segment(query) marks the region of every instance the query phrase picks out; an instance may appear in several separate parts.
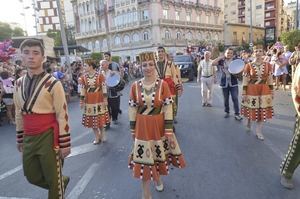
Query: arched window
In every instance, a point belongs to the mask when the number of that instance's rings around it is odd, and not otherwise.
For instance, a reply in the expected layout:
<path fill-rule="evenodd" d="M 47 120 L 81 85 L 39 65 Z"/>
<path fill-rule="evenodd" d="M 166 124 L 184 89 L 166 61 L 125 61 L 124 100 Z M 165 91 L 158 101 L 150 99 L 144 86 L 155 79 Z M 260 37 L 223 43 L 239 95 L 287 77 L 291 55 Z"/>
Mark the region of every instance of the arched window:
<path fill-rule="evenodd" d="M 133 12 L 133 22 L 137 21 L 137 11 L 134 7 Z"/>
<path fill-rule="evenodd" d="M 215 40 L 218 41 L 219 40 L 219 36 L 217 32 L 215 35 Z"/>
<path fill-rule="evenodd" d="M 203 33 L 201 32 L 199 32 L 198 37 L 199 40 L 202 40 L 203 38 Z"/>
<path fill-rule="evenodd" d="M 186 37 L 188 40 L 192 40 L 193 38 L 193 36 L 191 32 L 188 32 Z"/>
<path fill-rule="evenodd" d="M 96 51 L 100 51 L 100 42 L 97 40 L 96 39 L 95 45 L 95 49 Z"/>
<path fill-rule="evenodd" d="M 212 37 L 211 39 L 211 33 L 207 33 L 207 40 L 211 41 Z"/>
<path fill-rule="evenodd" d="M 88 44 L 88 48 L 89 50 L 93 50 L 92 43 L 93 42 L 89 42 Z"/>
<path fill-rule="evenodd" d="M 102 45 L 103 49 L 107 49 L 107 40 L 105 38 L 102 43 L 104 43 Z"/>
<path fill-rule="evenodd" d="M 146 30 L 143 34 L 143 40 L 149 40 L 149 34 Z"/>
<path fill-rule="evenodd" d="M 86 12 L 86 5 L 84 1 L 83 6 L 83 14 L 87 13 Z"/>
<path fill-rule="evenodd" d="M 133 41 L 137 42 L 138 41 L 140 40 L 139 35 L 136 33 L 134 33 L 133 36 Z"/>
<path fill-rule="evenodd" d="M 180 40 L 181 38 L 181 32 L 177 32 L 176 35 L 176 39 Z"/>
<path fill-rule="evenodd" d="M 124 43 L 127 44 L 130 42 L 130 37 L 127 35 L 125 35 L 124 38 Z"/>
<path fill-rule="evenodd" d="M 120 37 L 118 36 L 116 36 L 114 42 L 115 40 L 115 45 L 120 45 L 121 43 Z"/>
<path fill-rule="evenodd" d="M 170 39 L 171 38 L 171 34 L 167 29 L 165 32 L 165 39 Z"/>

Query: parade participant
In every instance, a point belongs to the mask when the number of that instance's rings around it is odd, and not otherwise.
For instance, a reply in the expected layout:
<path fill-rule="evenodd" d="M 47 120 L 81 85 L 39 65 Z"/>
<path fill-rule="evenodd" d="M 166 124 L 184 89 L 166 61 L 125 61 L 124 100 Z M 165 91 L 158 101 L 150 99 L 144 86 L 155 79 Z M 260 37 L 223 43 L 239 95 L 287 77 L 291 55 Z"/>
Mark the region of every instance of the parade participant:
<path fill-rule="evenodd" d="M 289 149 L 281 165 L 280 172 L 281 170 L 281 184 L 286 188 L 291 189 L 294 187 L 292 179 L 294 173 L 300 163 L 300 144 L 299 140 L 300 136 L 300 104 L 300 67 L 298 66 L 294 74 L 293 78 L 291 91 L 292 93 L 292 97 L 295 109 L 297 113 L 296 115 L 296 119 L 294 129 L 294 134 L 289 146 Z"/>
<path fill-rule="evenodd" d="M 108 104 L 109 115 L 110 115 L 114 124 L 117 124 L 118 117 L 119 111 L 119 107 L 118 109 L 119 104 L 118 104 L 119 102 L 117 97 L 119 96 L 117 91 L 113 88 L 107 86 L 107 90 Z M 102 73 L 105 77 L 106 81 L 112 76 L 118 72 L 114 71 L 111 71 L 109 68 L 109 62 L 106 60 L 102 60 L 100 61 L 101 71 Z"/>
<path fill-rule="evenodd" d="M 291 66 L 288 62 L 288 61 L 292 54 L 289 50 L 287 44 L 285 47 L 284 45 L 284 50 L 283 54 L 285 58 L 286 61 L 287 59 L 287 63 L 286 67 L 288 71 L 287 80 L 286 78 L 287 84 L 290 82 L 291 82 Z"/>
<path fill-rule="evenodd" d="M 239 109 L 238 94 L 238 79 L 236 75 L 232 75 L 228 70 L 229 65 L 233 60 L 233 56 L 234 52 L 232 48 L 227 48 L 225 52 L 224 56 L 221 56 L 214 60 L 212 64 L 214 66 L 219 66 L 221 71 L 221 78 L 220 85 L 222 89 L 223 93 L 224 102 L 225 110 L 225 118 L 229 118 L 230 117 L 229 98 L 230 93 L 233 102 L 235 114 L 235 119 L 241 122 L 242 118 L 240 115 Z"/>
<path fill-rule="evenodd" d="M 293 76 L 296 68 L 300 62 L 300 44 L 299 42 L 297 46 L 295 46 L 295 50 L 292 54 L 289 59 L 289 62 L 292 67 L 292 79 L 293 81 Z"/>
<path fill-rule="evenodd" d="M 14 84 L 15 80 L 14 79 L 7 70 L 5 70 L 0 73 L 0 82 L 1 82 L 4 89 L 3 96 L 2 94 L 2 99 L 6 107 L 6 111 L 8 119 L 9 119 L 9 123 L 14 125 L 15 124 L 14 113 L 13 115 L 14 104 L 13 100 Z"/>
<path fill-rule="evenodd" d="M 83 111 L 83 115 L 82 122 L 83 126 L 88 128 L 92 128 L 95 136 L 95 141 L 94 139 L 93 144 L 100 144 L 104 137 L 105 131 L 104 127 L 105 127 L 107 119 L 106 117 L 107 97 L 107 92 L 104 75 L 96 71 L 97 67 L 96 63 L 91 60 L 85 60 L 85 74 L 79 78 L 79 84 L 81 85 L 80 94 L 80 106 Z"/>
<path fill-rule="evenodd" d="M 286 77 L 288 73 L 286 65 L 287 63 L 287 61 L 282 53 L 279 49 L 274 48 L 273 51 L 273 55 L 270 62 L 274 67 L 273 66 L 275 81 L 275 89 L 278 90 L 279 88 L 279 83 L 280 79 L 282 79 L 283 85 L 283 89 L 286 90 Z"/>
<path fill-rule="evenodd" d="M 142 180 L 143 196 L 146 199 L 151 198 L 150 187 L 150 180 L 156 181 L 156 191 L 163 191 L 164 187 L 160 176 L 168 174 L 170 163 L 176 167 L 181 168 L 185 167 L 185 161 L 173 132 L 173 111 L 172 106 L 173 100 L 167 83 L 163 80 L 158 79 L 155 69 L 156 68 L 155 55 L 153 52 L 140 53 L 140 60 L 142 63 L 142 67 L 144 78 L 133 83 L 131 87 L 129 105 L 129 117 L 132 136 L 134 140 L 134 144 L 133 151 L 130 157 L 130 162 L 129 166 L 133 171 L 133 176 Z"/>
<path fill-rule="evenodd" d="M 120 73 L 121 72 L 120 69 L 119 64 L 113 61 L 112 60 L 111 53 L 109 52 L 105 52 L 104 55 L 104 59 L 108 61 L 109 63 L 109 69 L 112 71 L 119 72 L 120 75 L 122 79 L 122 74 Z M 122 110 L 120 108 L 121 98 L 121 94 L 122 96 L 121 92 L 116 92 L 117 95 L 116 95 L 112 97 L 114 102 L 114 106 L 117 106 L 118 108 L 118 114 L 123 114 L 122 113 Z M 113 124 L 118 124 L 117 118 L 118 120 L 118 115 L 116 116 L 116 120 L 112 121 L 115 123 Z"/>
<path fill-rule="evenodd" d="M 251 128 L 251 121 L 257 121 L 256 133 L 256 137 L 260 140 L 264 140 L 262 132 L 263 123 L 268 119 L 271 119 L 273 115 L 273 108 L 272 104 L 273 94 L 273 81 L 272 72 L 273 70 L 271 64 L 263 61 L 264 52 L 261 46 L 254 47 L 253 55 L 254 59 L 253 62 L 249 63 L 244 67 L 243 76 L 243 82 L 242 103 L 241 114 L 248 119 L 247 126 L 248 130 L 252 129 Z"/>
<path fill-rule="evenodd" d="M 205 51 L 204 56 L 204 60 L 201 60 L 201 61 L 198 66 L 198 69 L 197 82 L 201 82 L 202 105 L 203 107 L 206 106 L 211 107 L 212 105 L 212 95 L 213 87 L 215 80 L 216 71 L 215 66 L 212 66 L 212 62 L 214 62 L 210 59 L 211 57 L 211 52 L 209 51 Z"/>
<path fill-rule="evenodd" d="M 20 46 L 23 61 L 27 68 L 27 74 L 16 81 L 14 96 L 14 101 L 16 108 L 16 118 L 17 146 L 18 150 L 23 153 L 23 168 L 24 174 L 30 183 L 49 190 L 48 195 L 48 199 L 59 199 L 64 198 L 65 189 L 69 181 L 69 177 L 62 176 L 62 160 L 70 154 L 70 139 L 67 106 L 65 98 L 60 97 L 64 95 L 64 91 L 61 83 L 51 75 L 44 72 L 42 65 L 44 58 L 44 48 L 41 42 L 35 39 L 25 39 Z"/>
<path fill-rule="evenodd" d="M 181 96 L 183 91 L 182 81 L 181 80 L 180 75 L 175 64 L 170 60 L 168 60 L 166 51 L 164 47 L 161 46 L 157 48 L 158 58 L 156 69 L 158 77 L 161 79 L 163 79 L 168 83 L 171 94 L 173 99 L 176 100 L 176 95 Z M 177 123 L 176 116 L 178 108 L 174 102 L 173 104 L 173 105 L 174 122 Z"/>

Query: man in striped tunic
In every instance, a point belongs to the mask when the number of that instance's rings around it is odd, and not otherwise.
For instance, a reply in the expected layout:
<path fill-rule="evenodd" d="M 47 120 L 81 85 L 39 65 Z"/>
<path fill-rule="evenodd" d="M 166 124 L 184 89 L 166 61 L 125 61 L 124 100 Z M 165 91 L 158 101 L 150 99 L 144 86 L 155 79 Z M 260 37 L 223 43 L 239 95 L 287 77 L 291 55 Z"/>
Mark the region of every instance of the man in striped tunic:
<path fill-rule="evenodd" d="M 299 65 L 298 65 L 294 74 L 292 84 L 292 89 L 291 89 L 293 101 L 297 113 L 296 116 L 296 120 L 294 128 L 294 132 L 293 137 L 290 144 L 289 149 L 286 155 L 284 160 L 281 165 L 280 172 L 281 170 L 281 183 L 285 188 L 289 189 L 293 189 L 294 186 L 292 180 L 293 175 L 295 170 L 296 170 L 300 163 L 300 140 L 299 142 L 300 134 L 300 69 Z"/>
<path fill-rule="evenodd" d="M 28 71 L 26 75 L 18 79 L 15 86 L 14 99 L 16 110 L 17 147 L 19 151 L 23 153 L 23 166 L 24 174 L 30 183 L 49 190 L 48 195 L 48 199 L 60 199 L 64 198 L 64 193 L 66 186 L 69 181 L 68 177 L 62 175 L 62 161 L 66 156 L 70 154 L 70 140 L 68 116 L 66 99 L 61 97 L 65 95 L 62 84 L 51 75 L 44 72 L 42 65 L 44 58 L 44 48 L 41 42 L 35 39 L 27 39 L 21 44 L 20 48 L 24 62 Z"/>

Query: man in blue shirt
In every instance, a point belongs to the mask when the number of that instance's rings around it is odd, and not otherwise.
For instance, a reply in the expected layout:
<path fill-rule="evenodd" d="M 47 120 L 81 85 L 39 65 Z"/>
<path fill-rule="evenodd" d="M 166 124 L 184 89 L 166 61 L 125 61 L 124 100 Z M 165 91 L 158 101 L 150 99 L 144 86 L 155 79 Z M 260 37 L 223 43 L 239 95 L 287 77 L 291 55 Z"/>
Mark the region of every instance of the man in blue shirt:
<path fill-rule="evenodd" d="M 229 100 L 229 96 L 230 94 L 233 102 L 235 114 L 235 119 L 241 122 L 242 118 L 240 115 L 239 105 L 238 94 L 238 80 L 236 76 L 231 74 L 228 70 L 229 65 L 233 60 L 233 58 L 234 52 L 232 48 L 227 48 L 225 52 L 224 56 L 221 56 L 215 59 L 212 64 L 214 66 L 218 66 L 218 68 L 221 72 L 220 88 L 221 87 L 222 88 L 224 101 L 225 110 L 225 116 L 223 117 L 228 118 L 230 115 Z"/>

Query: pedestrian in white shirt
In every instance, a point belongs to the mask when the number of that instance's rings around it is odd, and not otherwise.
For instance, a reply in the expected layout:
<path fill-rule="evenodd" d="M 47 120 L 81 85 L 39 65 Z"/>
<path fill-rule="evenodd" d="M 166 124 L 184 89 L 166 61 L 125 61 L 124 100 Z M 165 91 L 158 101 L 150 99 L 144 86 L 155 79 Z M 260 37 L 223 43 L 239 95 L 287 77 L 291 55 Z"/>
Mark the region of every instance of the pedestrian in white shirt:
<path fill-rule="evenodd" d="M 213 86 L 215 81 L 215 77 L 216 71 L 215 66 L 212 65 L 213 60 L 211 60 L 211 52 L 209 51 L 205 51 L 204 55 L 204 59 L 199 62 L 198 68 L 197 83 L 201 82 L 201 86 L 202 104 L 203 108 L 204 106 L 211 107 L 212 105 L 212 96 Z"/>

